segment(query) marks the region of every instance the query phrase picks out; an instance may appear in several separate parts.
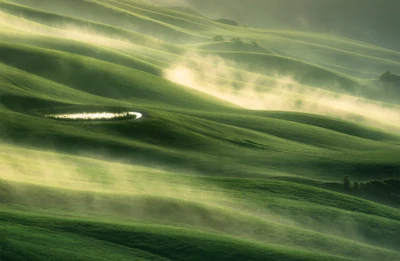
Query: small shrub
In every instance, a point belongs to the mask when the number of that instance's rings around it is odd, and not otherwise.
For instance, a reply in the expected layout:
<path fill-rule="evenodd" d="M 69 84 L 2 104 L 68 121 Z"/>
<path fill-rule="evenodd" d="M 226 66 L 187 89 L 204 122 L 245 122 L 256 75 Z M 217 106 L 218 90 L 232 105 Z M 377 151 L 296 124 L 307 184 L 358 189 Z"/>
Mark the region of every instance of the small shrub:
<path fill-rule="evenodd" d="M 259 47 L 259 44 L 257 42 L 253 41 L 252 43 L 251 41 L 251 45 L 255 47 Z"/>
<path fill-rule="evenodd" d="M 240 38 L 236 37 L 237 38 L 232 38 L 231 41 L 236 44 L 243 44 L 243 42 Z"/>
<path fill-rule="evenodd" d="M 223 36 L 219 35 L 217 35 L 213 37 L 213 41 L 216 42 L 221 42 L 225 40 Z"/>

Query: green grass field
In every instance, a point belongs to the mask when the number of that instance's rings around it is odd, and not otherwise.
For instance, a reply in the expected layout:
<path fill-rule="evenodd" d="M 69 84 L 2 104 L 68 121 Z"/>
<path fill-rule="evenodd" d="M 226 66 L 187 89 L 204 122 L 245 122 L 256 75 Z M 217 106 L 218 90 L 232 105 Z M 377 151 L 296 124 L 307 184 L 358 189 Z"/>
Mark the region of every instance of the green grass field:
<path fill-rule="evenodd" d="M 218 22 L 186 7 L 167 8 L 137 0 L 0 0 L 0 260 L 277 260 L 339 260 L 400 261 L 400 94 L 377 84 L 378 77 L 385 71 L 400 72 L 400 53 L 383 47 L 331 35 L 234 26 Z M 144 115 L 139 119 L 129 117 L 112 120 L 63 120 L 46 117 L 46 115 L 97 112 L 138 112 Z M 219 34 L 223 41 L 212 40 Z M 345 176 L 350 182 L 348 187 L 344 183 Z"/>

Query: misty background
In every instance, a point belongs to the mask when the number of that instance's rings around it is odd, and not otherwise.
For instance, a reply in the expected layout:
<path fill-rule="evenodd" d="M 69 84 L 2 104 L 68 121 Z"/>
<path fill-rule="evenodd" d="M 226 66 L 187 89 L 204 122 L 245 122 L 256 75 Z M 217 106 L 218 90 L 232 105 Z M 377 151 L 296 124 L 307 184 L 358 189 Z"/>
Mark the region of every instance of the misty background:
<path fill-rule="evenodd" d="M 191 8 L 212 19 L 232 19 L 242 26 L 246 26 L 279 30 L 288 30 L 305 31 L 321 33 L 340 36 L 379 45 L 396 50 L 400 50 L 400 46 L 398 44 L 400 40 L 400 34 L 398 30 L 400 26 L 400 20 L 398 17 L 398 13 L 400 6 L 400 1 L 393 0 L 284 0 L 193 0 L 146 0 L 152 3 L 169 6 L 183 6 Z"/>

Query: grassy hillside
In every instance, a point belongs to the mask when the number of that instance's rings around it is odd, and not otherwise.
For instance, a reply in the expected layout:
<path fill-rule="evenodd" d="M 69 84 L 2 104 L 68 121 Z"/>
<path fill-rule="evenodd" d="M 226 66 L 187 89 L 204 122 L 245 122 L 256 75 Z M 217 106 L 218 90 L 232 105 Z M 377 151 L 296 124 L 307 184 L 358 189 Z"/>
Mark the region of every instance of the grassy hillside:
<path fill-rule="evenodd" d="M 323 35 L 240 27 L 217 22 L 184 7 L 167 8 L 135 0 L 114 1 L 108 0 L 0 1 L 0 260 L 315 260 L 399 260 L 400 230 L 400 137 L 399 133 L 400 113 L 398 101 L 377 83 L 383 69 L 397 71 L 400 53 L 366 43 Z M 77 115 L 111 113 L 141 113 L 142 118 L 128 117 L 74 120 Z M 48 115 L 68 115 L 69 119 L 55 118 Z"/>

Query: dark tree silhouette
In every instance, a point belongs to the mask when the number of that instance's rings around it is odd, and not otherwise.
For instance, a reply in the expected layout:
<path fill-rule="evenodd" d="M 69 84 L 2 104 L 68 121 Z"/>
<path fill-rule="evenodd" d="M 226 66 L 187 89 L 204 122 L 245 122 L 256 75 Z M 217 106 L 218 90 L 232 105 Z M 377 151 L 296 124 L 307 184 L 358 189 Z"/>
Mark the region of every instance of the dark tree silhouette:
<path fill-rule="evenodd" d="M 391 71 L 386 71 L 386 72 L 382 74 L 379 78 L 379 79 L 381 82 L 390 83 L 400 84 L 400 76 L 396 74 L 389 72 Z"/>
<path fill-rule="evenodd" d="M 345 189 L 350 189 L 351 182 L 349 177 L 347 176 L 346 175 L 343 179 L 343 185 Z"/>

